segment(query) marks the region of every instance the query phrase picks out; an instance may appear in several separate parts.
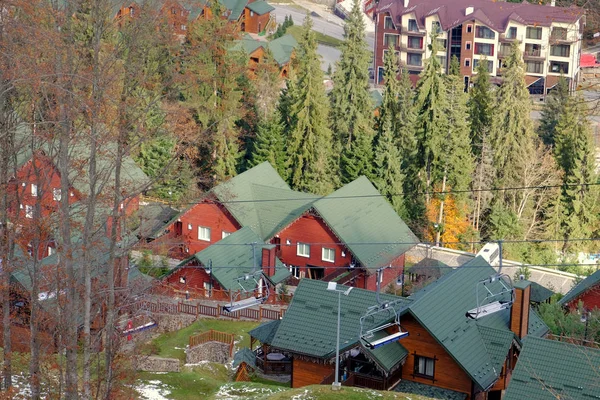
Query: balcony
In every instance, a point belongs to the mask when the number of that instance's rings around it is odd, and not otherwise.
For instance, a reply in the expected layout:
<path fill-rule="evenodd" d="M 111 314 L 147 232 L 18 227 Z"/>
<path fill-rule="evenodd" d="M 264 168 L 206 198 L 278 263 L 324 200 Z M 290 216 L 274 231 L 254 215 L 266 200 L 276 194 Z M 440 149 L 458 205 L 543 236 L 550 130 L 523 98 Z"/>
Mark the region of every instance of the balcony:
<path fill-rule="evenodd" d="M 500 42 L 509 43 L 516 41 L 522 42 L 523 40 L 523 35 L 509 36 L 508 36 L 505 34 L 500 34 L 499 36 L 499 40 Z"/>
<path fill-rule="evenodd" d="M 523 54 L 523 59 L 528 60 L 545 60 L 545 55 L 542 51 L 538 49 L 539 50 L 534 50 L 524 51 Z"/>
<path fill-rule="evenodd" d="M 409 47 L 409 45 L 403 44 L 402 43 L 399 47 L 400 51 L 414 53 L 424 53 L 425 51 L 424 47 L 418 48 L 420 47 Z"/>
<path fill-rule="evenodd" d="M 406 29 L 405 31 L 403 28 L 402 33 L 404 34 L 412 36 L 425 37 L 427 34 L 427 32 L 415 30 L 410 30 Z"/>

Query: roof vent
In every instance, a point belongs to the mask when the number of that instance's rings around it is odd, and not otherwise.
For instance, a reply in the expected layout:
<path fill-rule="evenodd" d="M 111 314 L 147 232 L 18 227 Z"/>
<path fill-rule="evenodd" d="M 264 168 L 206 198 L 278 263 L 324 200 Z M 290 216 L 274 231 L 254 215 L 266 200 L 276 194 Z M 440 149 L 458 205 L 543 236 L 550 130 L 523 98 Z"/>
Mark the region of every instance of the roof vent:
<path fill-rule="evenodd" d="M 403 3 L 404 4 L 404 8 L 407 8 L 409 5 L 409 0 L 404 0 Z"/>
<path fill-rule="evenodd" d="M 474 7 L 472 6 L 468 6 L 465 10 L 465 15 L 469 15 L 473 13 L 474 11 Z"/>

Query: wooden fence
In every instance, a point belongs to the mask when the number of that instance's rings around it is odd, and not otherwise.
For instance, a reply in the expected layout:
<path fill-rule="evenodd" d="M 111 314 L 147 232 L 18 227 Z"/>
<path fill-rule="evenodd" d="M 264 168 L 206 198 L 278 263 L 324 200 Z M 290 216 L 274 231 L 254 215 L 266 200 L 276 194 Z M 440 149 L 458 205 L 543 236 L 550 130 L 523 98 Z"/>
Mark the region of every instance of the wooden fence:
<path fill-rule="evenodd" d="M 186 290 L 180 290 L 164 283 L 160 283 L 153 287 L 152 292 L 153 294 L 163 296 L 185 298 L 188 300 L 196 300 L 209 299 L 215 301 L 227 301 L 232 297 L 229 291 L 221 289 L 208 289 L 198 288 Z M 266 304 L 279 305 L 286 305 L 291 302 L 293 295 L 289 294 L 272 293 L 266 301 Z"/>
<path fill-rule="evenodd" d="M 208 330 L 210 331 L 200 333 L 189 337 L 189 348 L 205 343 L 214 341 L 222 343 L 229 345 L 229 356 L 233 358 L 234 342 L 234 334 L 226 333 L 213 330 Z"/>
<path fill-rule="evenodd" d="M 171 315 L 180 314 L 193 315 L 197 317 L 202 316 L 206 316 L 218 318 L 244 319 L 248 319 L 260 321 L 265 320 L 277 320 L 282 318 L 287 309 L 276 310 L 262 307 L 256 308 L 247 308 L 231 313 L 224 311 L 222 305 L 218 305 L 214 306 L 200 303 L 196 304 L 182 303 L 184 302 L 173 303 L 155 302 L 143 300 L 132 305 L 131 311 L 145 310 L 154 313 L 173 314 Z"/>

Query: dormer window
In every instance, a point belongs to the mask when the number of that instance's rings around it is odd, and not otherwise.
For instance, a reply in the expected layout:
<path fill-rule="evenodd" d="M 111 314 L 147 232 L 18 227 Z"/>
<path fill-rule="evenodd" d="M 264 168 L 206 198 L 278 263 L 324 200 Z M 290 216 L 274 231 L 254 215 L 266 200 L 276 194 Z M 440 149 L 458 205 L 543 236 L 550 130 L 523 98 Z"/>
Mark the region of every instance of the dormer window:
<path fill-rule="evenodd" d="M 135 11 L 134 7 L 130 6 L 129 9 L 129 13 L 130 17 L 134 17 L 135 13 Z"/>

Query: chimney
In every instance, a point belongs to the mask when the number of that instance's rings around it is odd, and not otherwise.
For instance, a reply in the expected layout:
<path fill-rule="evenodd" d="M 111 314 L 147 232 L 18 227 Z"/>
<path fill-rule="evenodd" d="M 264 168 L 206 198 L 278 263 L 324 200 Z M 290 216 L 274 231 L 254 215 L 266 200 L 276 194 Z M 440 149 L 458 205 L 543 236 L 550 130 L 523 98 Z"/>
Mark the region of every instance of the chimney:
<path fill-rule="evenodd" d="M 521 279 L 514 284 L 515 296 L 515 300 L 511 308 L 510 325 L 510 329 L 521 339 L 525 337 L 528 333 L 529 314 L 530 306 L 530 300 L 531 284 L 528 280 Z"/>
<path fill-rule="evenodd" d="M 474 7 L 472 6 L 468 6 L 465 10 L 465 15 L 469 15 L 473 13 L 474 11 Z"/>
<path fill-rule="evenodd" d="M 409 0 L 404 0 L 404 8 L 407 8 L 409 5 Z"/>
<path fill-rule="evenodd" d="M 552 0 L 550 6 L 555 7 L 555 0 Z"/>
<path fill-rule="evenodd" d="M 275 259 L 276 247 L 274 246 L 271 248 L 262 248 L 261 266 L 263 273 L 268 277 L 275 275 Z"/>

